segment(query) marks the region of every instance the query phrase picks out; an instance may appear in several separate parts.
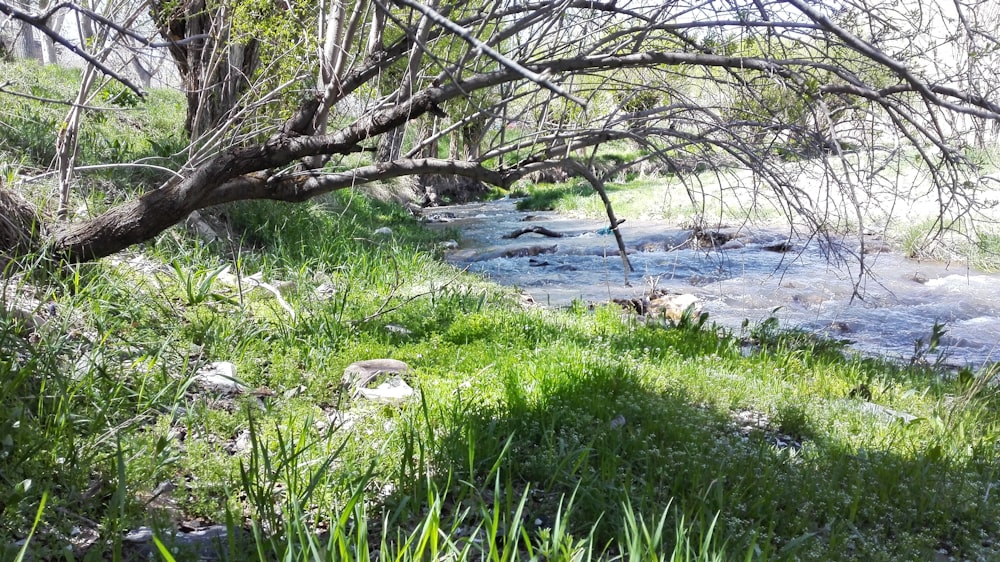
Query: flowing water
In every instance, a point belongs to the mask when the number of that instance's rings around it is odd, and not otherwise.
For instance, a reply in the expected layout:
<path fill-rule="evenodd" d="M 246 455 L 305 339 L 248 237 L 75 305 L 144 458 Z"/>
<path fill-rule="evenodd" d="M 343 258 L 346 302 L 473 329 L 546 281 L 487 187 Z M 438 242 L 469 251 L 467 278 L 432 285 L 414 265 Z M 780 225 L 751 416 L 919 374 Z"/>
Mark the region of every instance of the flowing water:
<path fill-rule="evenodd" d="M 717 229 L 714 243 L 692 244 L 692 232 L 658 222 L 628 221 L 620 226 L 634 271 L 626 282 L 615 240 L 606 230 L 607 222 L 566 217 L 550 212 L 520 212 L 512 199 L 427 210 L 425 214 L 432 223 L 460 230 L 460 246 L 449 254 L 450 261 L 502 284 L 518 286 L 538 303 L 563 307 L 578 298 L 591 303 L 648 295 L 653 288 L 698 296 L 713 322 L 738 330 L 746 318 L 753 324 L 774 315 L 783 327 L 794 327 L 849 341 L 861 352 L 886 355 L 905 360 L 913 356 L 915 340 L 929 341 L 935 323 L 943 324 L 946 332 L 940 343 L 949 365 L 979 365 L 1000 359 L 1000 277 L 957 266 L 914 261 L 894 253 L 874 251 L 863 255 L 868 274 L 859 275 L 860 239 L 822 240 L 789 238 L 787 232 L 733 228 Z M 564 237 L 548 237 L 532 232 L 507 240 L 503 236 L 528 227 L 543 227 Z M 875 239 L 865 241 L 870 251 L 886 249 Z"/>

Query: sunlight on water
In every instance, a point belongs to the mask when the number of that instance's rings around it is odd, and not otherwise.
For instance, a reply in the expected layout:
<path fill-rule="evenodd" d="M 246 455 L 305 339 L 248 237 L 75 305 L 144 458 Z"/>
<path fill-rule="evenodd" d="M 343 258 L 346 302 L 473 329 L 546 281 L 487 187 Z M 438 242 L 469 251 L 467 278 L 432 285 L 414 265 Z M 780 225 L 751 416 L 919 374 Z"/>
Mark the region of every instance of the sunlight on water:
<path fill-rule="evenodd" d="M 627 222 L 620 226 L 634 271 L 626 280 L 614 240 L 601 221 L 563 217 L 551 212 L 519 212 L 511 200 L 488 202 L 426 210 L 425 215 L 432 223 L 459 230 L 463 238 L 448 260 L 497 282 L 520 287 L 539 304 L 564 307 L 577 298 L 593 303 L 645 295 L 655 288 L 677 293 L 692 293 L 701 299 L 712 321 L 738 331 L 745 318 L 757 323 L 774 314 L 784 327 L 796 327 L 852 341 L 857 350 L 909 359 L 916 340 L 929 338 L 935 322 L 944 323 L 947 331 L 943 341 L 950 365 L 980 364 L 1000 357 L 1000 278 L 962 267 L 913 261 L 891 253 L 865 254 L 866 273 L 862 274 L 858 261 L 860 243 L 856 238 L 826 241 L 797 239 L 776 231 L 722 228 L 716 247 L 691 247 L 691 232 L 657 222 Z M 532 226 L 541 226 L 564 237 L 527 233 L 511 240 L 502 237 Z"/>

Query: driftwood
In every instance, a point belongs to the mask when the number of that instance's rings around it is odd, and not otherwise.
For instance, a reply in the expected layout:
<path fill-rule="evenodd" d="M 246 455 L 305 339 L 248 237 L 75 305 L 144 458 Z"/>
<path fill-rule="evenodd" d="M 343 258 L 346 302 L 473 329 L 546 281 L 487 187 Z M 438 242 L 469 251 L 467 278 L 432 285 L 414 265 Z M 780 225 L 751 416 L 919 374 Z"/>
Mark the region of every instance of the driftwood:
<path fill-rule="evenodd" d="M 556 232 L 541 226 L 536 225 L 531 227 L 521 228 L 501 237 L 504 239 L 515 239 L 525 234 L 532 233 L 540 234 L 548 237 L 559 238 L 566 236 L 562 233 Z"/>

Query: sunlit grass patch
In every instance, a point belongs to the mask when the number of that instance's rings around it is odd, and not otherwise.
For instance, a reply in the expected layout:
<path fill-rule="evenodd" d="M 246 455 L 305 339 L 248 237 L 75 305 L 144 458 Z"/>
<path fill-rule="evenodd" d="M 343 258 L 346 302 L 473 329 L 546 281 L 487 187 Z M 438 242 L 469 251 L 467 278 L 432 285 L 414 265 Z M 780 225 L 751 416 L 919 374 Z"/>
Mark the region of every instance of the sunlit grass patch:
<path fill-rule="evenodd" d="M 33 334 L 11 317 L 0 320 L 0 476 L 6 481 L 0 537 L 6 546 L 28 536 L 43 496 L 47 502 L 31 545 L 38 557 L 48 555 L 75 526 L 97 532 L 91 552 L 115 552 L 125 531 L 148 525 L 179 560 L 185 551 L 171 539 L 182 520 L 225 525 L 233 540 L 223 547 L 230 559 L 594 559 L 650 559 L 655 553 L 681 560 L 922 560 L 942 549 L 967 559 L 994 557 L 1000 512 L 995 501 L 1000 423 L 990 370 L 963 375 L 946 372 L 933 361 L 894 364 L 848 354 L 843 344 L 765 321 L 733 333 L 696 318 L 670 324 L 637 321 L 615 306 L 575 306 L 565 311 L 523 307 L 511 292 L 445 266 L 433 258 L 441 234 L 427 233 L 405 212 L 358 194 L 342 193 L 307 206 L 252 202 L 227 209 L 234 241 L 204 244 L 174 230 L 127 256 L 19 281 L 21 290 L 56 308 L 52 330 Z M 401 403 L 367 402 L 342 385 L 343 369 L 355 361 L 375 358 L 401 359 L 411 367 L 403 378 L 417 393 Z M 231 394 L 207 389 L 195 379 L 199 368 L 216 361 L 232 362 L 245 391 Z M 281 296 L 249 285 L 252 277 L 275 286 Z"/>

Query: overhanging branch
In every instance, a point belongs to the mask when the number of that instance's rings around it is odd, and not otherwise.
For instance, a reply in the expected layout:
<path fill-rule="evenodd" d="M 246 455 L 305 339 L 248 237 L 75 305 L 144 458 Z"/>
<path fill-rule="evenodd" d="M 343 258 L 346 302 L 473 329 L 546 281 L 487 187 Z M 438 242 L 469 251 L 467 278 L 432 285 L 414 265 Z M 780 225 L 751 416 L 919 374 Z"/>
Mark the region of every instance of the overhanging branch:
<path fill-rule="evenodd" d="M 61 4 L 41 15 L 34 15 L 20 10 L 5 2 L 0 1 L 0 12 L 37 29 L 52 40 L 83 59 L 86 63 L 96 68 L 101 72 L 119 82 L 141 97 L 145 98 L 145 93 L 140 87 L 123 75 L 111 69 L 96 57 L 85 50 L 73 44 L 57 32 L 51 29 L 46 25 L 49 18 L 60 9 L 72 9 L 84 12 L 91 15 L 89 11 L 83 10 L 74 4 L 70 3 Z M 117 30 L 121 31 L 121 26 L 111 25 Z M 107 18 L 99 18 L 103 22 L 108 22 Z"/>
<path fill-rule="evenodd" d="M 568 99 L 585 108 L 587 103 L 579 97 L 575 96 L 553 83 L 543 74 L 536 73 L 497 51 L 474 36 L 471 32 L 435 11 L 431 8 L 413 0 L 394 0 L 398 3 L 409 7 L 421 13 L 435 23 L 446 29 L 470 44 L 477 50 L 496 61 L 502 66 L 515 72 L 526 79 L 543 87 L 562 97 Z"/>

